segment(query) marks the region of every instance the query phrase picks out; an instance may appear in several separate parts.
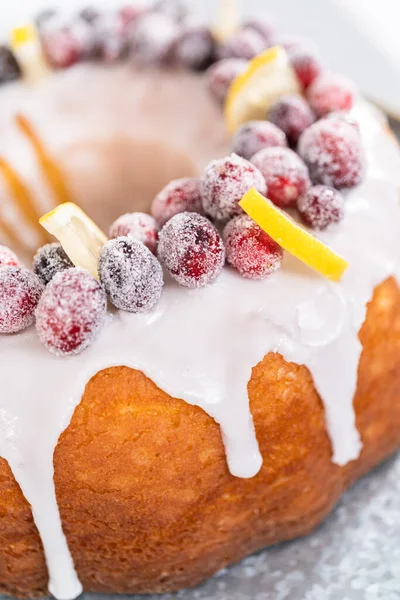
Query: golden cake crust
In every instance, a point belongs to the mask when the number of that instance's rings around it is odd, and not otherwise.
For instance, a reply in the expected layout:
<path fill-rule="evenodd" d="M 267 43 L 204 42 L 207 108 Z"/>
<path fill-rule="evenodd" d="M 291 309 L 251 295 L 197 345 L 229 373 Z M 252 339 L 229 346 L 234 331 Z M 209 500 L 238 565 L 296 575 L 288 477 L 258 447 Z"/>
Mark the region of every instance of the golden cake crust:
<path fill-rule="evenodd" d="M 363 345 L 355 404 L 358 425 L 364 446 L 360 458 L 341 468 L 331 463 L 331 448 L 325 425 L 323 407 L 307 368 L 286 362 L 280 355 L 269 354 L 254 369 L 248 388 L 258 439 L 264 462 L 259 475 L 248 480 L 232 477 L 227 468 L 219 427 L 204 411 L 167 395 L 141 373 L 124 367 L 113 368 L 100 372 L 90 382 L 68 428 L 61 437 L 55 453 L 55 484 L 64 527 L 79 576 L 86 591 L 135 593 L 169 591 L 196 585 L 219 569 L 264 546 L 308 533 L 328 514 L 344 490 L 359 477 L 394 452 L 400 445 L 400 292 L 394 280 L 390 279 L 376 289 L 359 337 Z M 0 592 L 23 597 L 46 595 L 47 575 L 41 543 L 30 510 L 6 462 L 0 458 Z"/>

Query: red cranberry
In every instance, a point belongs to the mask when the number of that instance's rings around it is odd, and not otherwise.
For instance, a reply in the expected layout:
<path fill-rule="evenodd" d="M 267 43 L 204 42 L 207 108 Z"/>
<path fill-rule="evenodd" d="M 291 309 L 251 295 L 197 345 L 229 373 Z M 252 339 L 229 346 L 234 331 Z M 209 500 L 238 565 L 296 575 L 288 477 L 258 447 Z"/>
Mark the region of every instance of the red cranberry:
<path fill-rule="evenodd" d="M 249 161 L 258 151 L 267 147 L 272 147 L 276 146 L 283 147 L 287 147 L 287 140 L 284 132 L 275 125 L 267 121 L 250 121 L 239 128 L 234 137 L 232 143 L 232 151 Z"/>
<path fill-rule="evenodd" d="M 305 50 L 295 49 L 289 53 L 290 62 L 295 72 L 303 90 L 307 90 L 310 85 L 320 76 L 323 70 L 322 64 L 315 54 L 312 53 Z"/>
<path fill-rule="evenodd" d="M 315 123 L 303 133 L 299 140 L 298 151 L 310 169 L 311 178 L 314 183 L 320 183 L 337 188 L 346 188 L 355 186 L 361 182 L 364 168 L 364 155 L 360 135 L 356 128 L 342 119 L 325 118 Z"/>
<path fill-rule="evenodd" d="M 0 333 L 15 333 L 24 330 L 34 322 L 34 313 L 44 288 L 43 284 L 37 276 L 29 270 L 11 266 L 0 267 Z"/>
<path fill-rule="evenodd" d="M 81 48 L 69 29 L 65 28 L 58 31 L 50 32 L 44 35 L 42 42 L 45 55 L 51 66 L 57 69 L 63 69 L 68 68 L 79 62 L 81 55 Z"/>
<path fill-rule="evenodd" d="M 196 71 L 202 71 L 208 68 L 213 62 L 215 55 L 215 42 L 211 32 L 206 26 L 192 26 L 184 31 L 177 41 L 175 48 L 175 55 L 178 62 L 186 68 Z"/>
<path fill-rule="evenodd" d="M 220 49 L 220 58 L 239 58 L 249 60 L 253 58 L 264 51 L 266 47 L 266 42 L 262 35 L 253 29 L 242 29 L 232 36 Z"/>
<path fill-rule="evenodd" d="M 135 313 L 142 313 L 151 310 L 161 297 L 164 282 L 162 267 L 157 259 L 144 244 L 131 237 L 127 236 L 114 239 L 106 243 L 102 250 L 99 261 L 99 273 L 101 281 L 114 306 L 122 310 Z"/>
<path fill-rule="evenodd" d="M 318 116 L 322 117 L 331 112 L 337 111 L 348 110 L 352 108 L 355 100 L 356 89 L 353 83 L 345 77 L 329 74 L 321 74 L 312 84 L 307 91 L 307 98 L 311 107 Z"/>
<path fill-rule="evenodd" d="M 11 49 L 6 46 L 0 46 L 0 84 L 19 79 L 21 75 L 21 71 L 18 63 Z"/>
<path fill-rule="evenodd" d="M 129 236 L 147 246 L 152 253 L 156 254 L 157 250 L 159 226 L 154 218 L 146 213 L 137 212 L 135 213 L 128 213 L 118 218 L 112 225 L 110 229 L 109 236 L 111 239 L 123 236 Z"/>
<path fill-rule="evenodd" d="M 173 52 L 173 48 L 180 34 L 180 28 L 176 22 L 165 14 L 161 13 L 149 12 L 140 17 L 135 23 L 132 32 L 131 42 L 133 55 L 138 62 L 144 64 L 157 64 L 169 61 Z"/>
<path fill-rule="evenodd" d="M 300 95 L 288 95 L 279 99 L 271 108 L 268 115 L 269 120 L 282 130 L 286 135 L 291 145 L 295 147 L 302 132 L 310 126 L 315 120 L 315 116 L 308 104 Z"/>
<path fill-rule="evenodd" d="M 120 14 L 116 12 L 106 12 L 96 22 L 96 29 L 98 53 L 105 62 L 110 63 L 114 63 L 122 58 L 126 54 L 129 45 L 128 40 L 130 32 L 130 25 L 124 22 L 124 17 Z"/>
<path fill-rule="evenodd" d="M 300 214 L 307 225 L 318 230 L 324 230 L 329 224 L 341 221 L 344 215 L 344 198 L 340 192 L 330 187 L 322 185 L 318 185 L 311 188 L 302 196 L 298 199 L 297 206 Z"/>
<path fill-rule="evenodd" d="M 357 132 L 360 132 L 360 128 L 359 124 L 352 114 L 350 113 L 352 112 L 344 111 L 337 111 L 335 112 L 330 113 L 325 117 L 328 119 L 338 119 L 343 121 L 355 128 Z"/>
<path fill-rule="evenodd" d="M 211 92 L 219 102 L 223 103 L 227 97 L 228 91 L 232 83 L 237 76 L 244 72 L 248 64 L 248 60 L 237 58 L 227 58 L 219 61 L 210 67 L 207 73 L 207 80 L 208 86 Z"/>
<path fill-rule="evenodd" d="M 106 295 L 100 283 L 85 270 L 76 267 L 56 274 L 46 288 L 39 302 L 36 312 L 36 328 L 41 341 L 49 351 L 59 356 L 78 354 L 90 345 L 98 335 L 106 317 L 107 303 Z"/>
<path fill-rule="evenodd" d="M 202 194 L 204 211 L 214 219 L 220 221 L 226 221 L 236 215 L 242 213 L 239 203 L 242 198 L 251 188 L 255 187 L 261 194 L 265 195 L 267 191 L 266 182 L 261 172 L 252 164 L 248 161 L 234 154 L 230 156 L 217 160 L 211 162 L 206 169 L 203 181 Z"/>
<path fill-rule="evenodd" d="M 239 215 L 232 219 L 226 226 L 223 234 L 223 238 L 226 249 L 226 253 L 227 261 L 243 276 L 250 279 L 263 279 L 280 267 L 283 257 L 283 249 L 249 217 L 246 215 Z"/>
<path fill-rule="evenodd" d="M 225 251 L 221 237 L 216 229 L 208 219 L 196 213 L 185 212 L 174 216 L 163 228 L 160 233 L 159 254 L 161 260 L 170 274 L 180 285 L 191 288 L 200 288 L 212 283 L 220 273 L 225 263 Z"/>
<path fill-rule="evenodd" d="M 202 184 L 201 180 L 193 178 L 182 178 L 170 182 L 159 192 L 153 201 L 151 209 L 152 215 L 161 226 L 178 213 L 187 212 L 185 211 L 203 213 L 202 200 Z"/>
<path fill-rule="evenodd" d="M 272 43 L 276 28 L 274 23 L 271 21 L 250 19 L 245 21 L 243 25 L 243 30 L 254 30 L 263 37 L 267 46 L 273 45 Z"/>
<path fill-rule="evenodd" d="M 278 206 L 285 208 L 294 204 L 297 200 L 310 186 L 310 181 L 307 167 L 298 155 L 290 149 L 274 147 L 262 150 L 253 157 L 252 161 L 263 175 L 266 181 L 268 190 L 268 198 Z"/>
<path fill-rule="evenodd" d="M 39 249 L 35 255 L 33 261 L 33 271 L 37 274 L 44 284 L 48 284 L 52 280 L 56 273 L 72 268 L 74 266 L 69 258 L 60 244 L 56 242 L 56 243 L 47 244 Z"/>
<path fill-rule="evenodd" d="M 19 266 L 19 261 L 15 253 L 8 248 L 8 247 L 1 245 L 0 246 L 0 267 L 8 266 L 12 266 L 16 267 Z"/>

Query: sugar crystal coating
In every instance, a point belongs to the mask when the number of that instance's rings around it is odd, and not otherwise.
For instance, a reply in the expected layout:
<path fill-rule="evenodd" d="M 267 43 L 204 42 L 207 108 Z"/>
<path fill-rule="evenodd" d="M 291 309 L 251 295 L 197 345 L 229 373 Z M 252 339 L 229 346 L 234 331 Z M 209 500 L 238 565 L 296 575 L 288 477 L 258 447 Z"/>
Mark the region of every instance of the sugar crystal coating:
<path fill-rule="evenodd" d="M 0 333 L 15 333 L 24 330 L 34 322 L 34 316 L 35 310 L 44 289 L 44 285 L 36 275 L 30 271 L 19 267 L 9 266 L 4 266 L 0 268 Z"/>
<path fill-rule="evenodd" d="M 202 71 L 208 68 L 213 62 L 215 55 L 215 42 L 209 27 L 198 25 L 187 28 L 178 39 L 175 46 L 175 55 L 179 64 L 191 70 L 198 71 Z"/>
<path fill-rule="evenodd" d="M 36 328 L 41 341 L 49 351 L 59 356 L 63 356 L 79 354 L 93 342 L 102 328 L 106 316 L 107 306 L 106 294 L 100 283 L 85 270 L 81 268 L 75 267 L 56 274 L 45 289 L 36 310 Z"/>
<path fill-rule="evenodd" d="M 318 117 L 322 117 L 331 112 L 351 109 L 355 102 L 356 88 L 353 82 L 345 77 L 328 73 L 320 75 L 310 86 L 306 93 L 307 99 L 312 109 Z"/>
<path fill-rule="evenodd" d="M 205 286 L 213 282 L 222 270 L 225 262 L 225 251 L 221 236 L 216 229 L 208 219 L 196 213 L 185 212 L 174 216 L 161 230 L 158 250 L 160 259 L 170 274 L 180 285 L 191 288 L 197 288 Z"/>
<path fill-rule="evenodd" d="M 267 191 L 267 187 L 264 177 L 258 168 L 248 161 L 235 154 L 231 154 L 230 156 L 213 161 L 207 166 L 203 180 L 202 191 L 203 207 L 206 214 L 218 221 L 226 221 L 236 215 L 242 213 L 239 203 L 245 193 L 254 187 L 262 194 L 265 195 Z"/>
<path fill-rule="evenodd" d="M 201 180 L 194 178 L 181 178 L 170 182 L 159 192 L 153 201 L 151 208 L 151 213 L 158 223 L 162 226 L 174 216 L 179 213 L 186 212 L 194 212 L 203 213 L 202 198 L 202 184 Z"/>
<path fill-rule="evenodd" d="M 149 12 L 137 19 L 132 30 L 131 43 L 133 57 L 141 64 L 151 64 L 155 65 L 170 61 L 174 46 L 181 32 L 179 25 L 170 17 L 163 13 L 159 13 Z"/>
<path fill-rule="evenodd" d="M 140 212 L 128 213 L 118 218 L 112 225 L 109 232 L 109 236 L 111 239 L 123 236 L 129 236 L 142 243 L 149 248 L 154 255 L 157 251 L 158 237 L 159 226 L 153 216 Z"/>
<path fill-rule="evenodd" d="M 239 128 L 233 138 L 232 143 L 232 148 L 233 152 L 242 157 L 249 160 L 259 151 L 265 148 L 277 146 L 283 147 L 287 147 L 287 141 L 285 133 L 274 124 L 267 121 L 249 121 Z"/>
<path fill-rule="evenodd" d="M 303 90 L 307 90 L 312 83 L 319 77 L 323 70 L 322 64 L 318 57 L 312 52 L 302 49 L 294 48 L 289 54 L 290 63 L 294 70 Z"/>
<path fill-rule="evenodd" d="M 341 118 L 326 118 L 315 123 L 303 133 L 299 140 L 298 151 L 310 169 L 311 180 L 315 183 L 321 183 L 338 189 L 352 187 L 360 183 L 363 177 L 364 169 L 364 154 L 360 135 L 358 129 Z"/>
<path fill-rule="evenodd" d="M 263 36 L 257 31 L 253 29 L 248 28 L 240 30 L 224 43 L 219 50 L 219 58 L 238 58 L 250 60 L 264 51 L 267 45 Z"/>
<path fill-rule="evenodd" d="M 264 177 L 267 184 L 268 194 L 269 199 L 278 206 L 285 208 L 294 204 L 300 196 L 307 190 L 310 185 L 310 180 L 307 167 L 300 157 L 290 149 L 274 147 L 275 148 L 267 148 L 259 152 L 252 158 L 252 162 L 260 171 Z"/>
<path fill-rule="evenodd" d="M 292 147 L 296 145 L 301 134 L 306 129 L 315 121 L 315 116 L 310 107 L 304 98 L 298 95 L 286 95 L 277 100 L 271 108 L 268 114 L 268 119 L 285 133 Z"/>
<path fill-rule="evenodd" d="M 238 58 L 227 58 L 218 61 L 207 70 L 207 84 L 210 91 L 217 100 L 222 103 L 225 101 L 229 89 L 234 79 L 246 69 L 248 62 L 246 59 Z"/>
<path fill-rule="evenodd" d="M 7 247 L 3 245 L 0 245 L 0 267 L 7 266 L 15 266 L 13 267 L 19 266 L 19 262 L 18 258 L 14 252 Z"/>
<path fill-rule="evenodd" d="M 147 312 L 157 303 L 161 296 L 164 282 L 162 268 L 158 260 L 144 244 L 128 236 L 122 236 L 109 241 L 103 248 L 99 260 L 99 271 L 100 279 L 111 301 L 115 307 L 128 312 L 140 313 Z"/>
<path fill-rule="evenodd" d="M 47 244 L 39 249 L 36 253 L 33 260 L 33 270 L 40 278 L 44 284 L 48 284 L 57 272 L 61 272 L 74 266 L 72 262 L 63 249 L 60 243 L 53 243 Z"/>
<path fill-rule="evenodd" d="M 297 206 L 299 212 L 306 224 L 311 227 L 318 230 L 322 230 L 332 223 L 340 222 L 344 215 L 344 198 L 340 192 L 330 187 L 322 185 L 318 185 L 311 188 L 303 195 L 298 199 Z"/>

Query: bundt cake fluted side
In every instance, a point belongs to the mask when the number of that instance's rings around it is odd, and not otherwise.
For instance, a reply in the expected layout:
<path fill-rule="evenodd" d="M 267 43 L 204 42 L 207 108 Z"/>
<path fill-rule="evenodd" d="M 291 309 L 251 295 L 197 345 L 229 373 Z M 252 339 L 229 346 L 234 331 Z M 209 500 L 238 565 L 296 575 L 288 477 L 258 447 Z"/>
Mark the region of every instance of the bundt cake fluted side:
<path fill-rule="evenodd" d="M 391 278 L 376 289 L 360 337 L 363 347 L 355 405 L 358 426 L 364 446 L 360 458 L 341 468 L 331 463 L 331 445 L 326 431 L 323 407 L 307 368 L 283 361 L 280 355 L 269 354 L 254 370 L 249 386 L 250 402 L 264 463 L 259 475 L 248 480 L 232 477 L 228 471 L 219 426 L 199 408 L 168 396 L 140 372 L 123 367 L 104 370 L 91 380 L 69 426 L 60 439 L 55 455 L 55 483 L 64 529 L 80 578 L 86 591 L 136 593 L 169 591 L 196 585 L 219 569 L 264 546 L 308 533 L 327 515 L 343 492 L 352 482 L 394 452 L 400 445 L 400 292 Z M 4 460 L 0 459 L 0 592 L 23 597 L 46 595 L 47 573 L 41 544 L 29 507 Z"/>

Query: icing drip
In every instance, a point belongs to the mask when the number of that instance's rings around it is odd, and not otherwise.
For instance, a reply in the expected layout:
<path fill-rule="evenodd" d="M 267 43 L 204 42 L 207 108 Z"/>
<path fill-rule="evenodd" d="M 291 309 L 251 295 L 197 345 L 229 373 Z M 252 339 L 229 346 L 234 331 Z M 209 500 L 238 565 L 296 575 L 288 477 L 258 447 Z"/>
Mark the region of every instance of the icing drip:
<path fill-rule="evenodd" d="M 67 427 L 89 379 L 101 369 L 123 365 L 141 370 L 167 393 L 202 408 L 220 424 L 231 474 L 241 477 L 252 477 L 259 471 L 262 462 L 250 411 L 247 390 L 252 368 L 269 352 L 280 352 L 286 360 L 307 365 L 325 406 L 327 426 L 332 442 L 332 460 L 341 465 L 359 456 L 361 445 L 355 422 L 353 403 L 361 347 L 358 334 L 375 287 L 396 271 L 400 256 L 399 244 L 400 214 L 398 198 L 400 155 L 394 142 L 385 132 L 383 123 L 369 106 L 361 104 L 353 112 L 360 124 L 368 159 L 368 177 L 362 185 L 346 194 L 346 214 L 343 221 L 318 235 L 349 261 L 350 267 L 340 283 L 328 282 L 286 254 L 282 269 L 260 283 L 246 280 L 226 268 L 214 285 L 197 290 L 185 289 L 169 280 L 159 304 L 148 314 L 113 313 L 108 315 L 106 324 L 95 344 L 78 357 L 57 358 L 43 348 L 33 328 L 19 335 L 0 337 L 0 455 L 7 459 L 26 497 L 31 504 L 35 521 L 43 541 L 50 575 L 50 591 L 58 598 L 68 600 L 81 591 L 63 533 L 54 493 L 52 457 L 60 433 Z"/>

